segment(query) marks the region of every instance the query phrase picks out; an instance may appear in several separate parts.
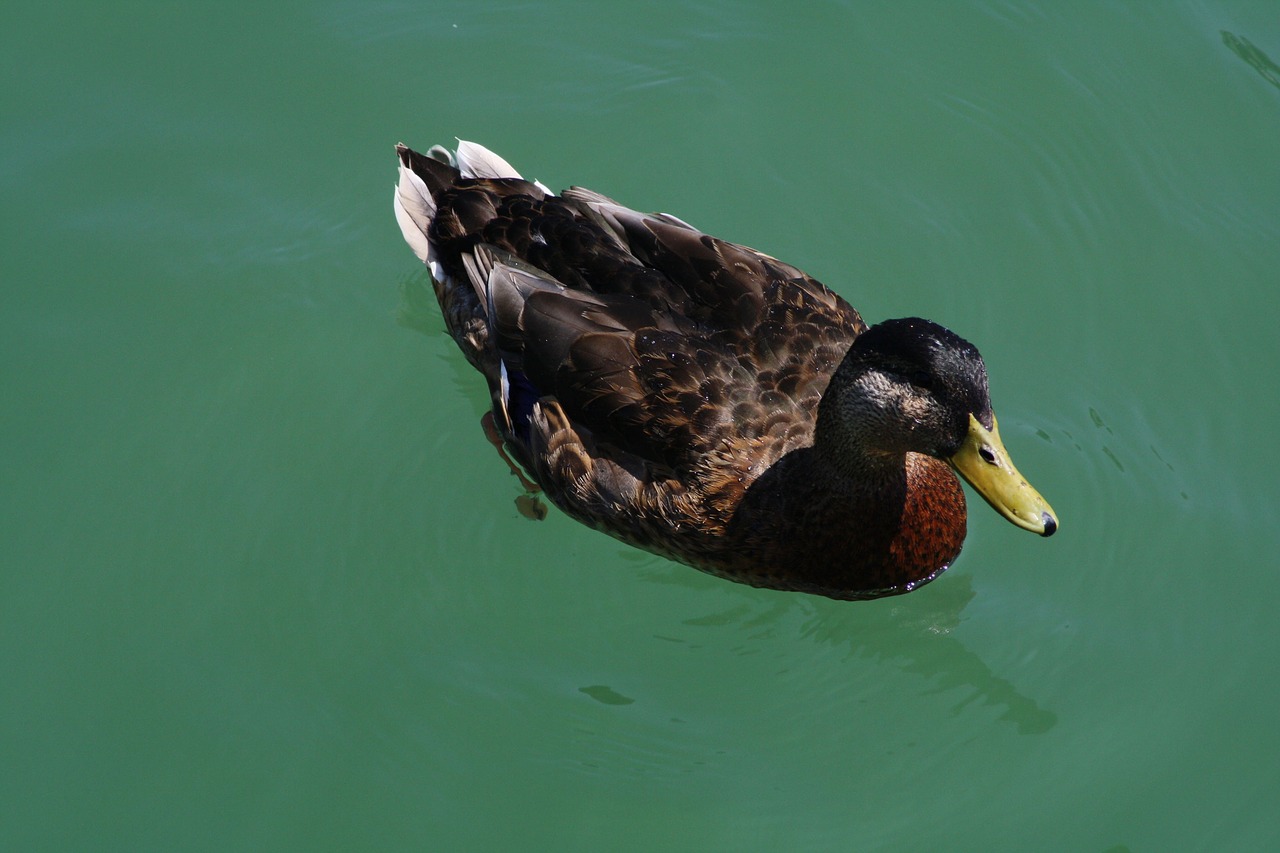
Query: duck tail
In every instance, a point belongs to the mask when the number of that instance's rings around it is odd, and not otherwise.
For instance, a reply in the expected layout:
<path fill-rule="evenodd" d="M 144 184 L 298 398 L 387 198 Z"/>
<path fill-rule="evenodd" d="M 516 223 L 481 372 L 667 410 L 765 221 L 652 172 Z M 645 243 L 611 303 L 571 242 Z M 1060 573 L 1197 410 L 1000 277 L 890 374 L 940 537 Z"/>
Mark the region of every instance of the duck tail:
<path fill-rule="evenodd" d="M 502 157 L 479 144 L 459 139 L 456 151 L 456 163 L 464 178 L 497 179 L 511 178 L 516 179 L 523 179 L 521 174 Z M 432 152 L 448 154 L 441 146 L 434 146 Z"/>
<path fill-rule="evenodd" d="M 396 187 L 393 201 L 396 217 L 406 241 L 421 260 L 430 265 L 432 261 L 428 230 L 437 209 L 436 199 L 441 192 L 457 184 L 460 179 L 507 179 L 524 180 L 519 172 L 503 158 L 481 145 L 459 139 L 455 154 L 436 144 L 424 155 L 400 143 L 396 147 L 399 162 L 399 181 Z M 544 194 L 552 193 L 539 182 L 531 181 Z"/>
<path fill-rule="evenodd" d="M 399 180 L 395 190 L 393 201 L 396 218 L 405 240 L 422 262 L 429 264 L 434 260 L 428 238 L 428 229 L 437 209 L 435 196 L 458 180 L 461 172 L 448 161 L 439 159 L 435 156 L 425 156 L 400 143 L 395 147 L 399 160 Z M 432 149 L 431 155 L 437 155 L 436 149 Z"/>

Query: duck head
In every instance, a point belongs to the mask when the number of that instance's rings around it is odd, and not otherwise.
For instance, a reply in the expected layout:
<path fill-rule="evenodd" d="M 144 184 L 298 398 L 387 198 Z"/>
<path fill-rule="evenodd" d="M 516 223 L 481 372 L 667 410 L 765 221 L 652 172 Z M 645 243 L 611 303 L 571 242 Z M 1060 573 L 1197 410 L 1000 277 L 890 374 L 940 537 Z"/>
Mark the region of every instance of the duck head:
<path fill-rule="evenodd" d="M 1057 517 L 1050 506 L 1016 469 L 1001 439 L 990 401 L 986 368 L 977 347 L 942 326 L 919 318 L 889 320 L 871 327 L 856 339 L 830 382 L 819 408 L 814 444 L 832 455 L 833 462 L 856 477 L 867 476 L 868 469 L 884 466 L 900 466 L 907 452 L 925 454 L 947 462 L 998 512 L 1018 527 L 1049 537 L 1058 529 Z"/>

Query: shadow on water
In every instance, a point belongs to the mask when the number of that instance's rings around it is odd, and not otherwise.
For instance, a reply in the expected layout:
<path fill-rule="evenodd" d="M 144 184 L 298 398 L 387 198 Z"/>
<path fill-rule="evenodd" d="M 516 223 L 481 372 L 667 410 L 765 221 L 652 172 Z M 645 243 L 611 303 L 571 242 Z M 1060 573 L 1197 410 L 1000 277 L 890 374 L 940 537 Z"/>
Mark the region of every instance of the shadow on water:
<path fill-rule="evenodd" d="M 395 320 L 400 326 L 419 333 L 430 339 L 450 338 L 434 293 L 430 276 L 424 268 L 400 279 L 400 300 L 395 313 Z M 469 401 L 476 413 L 475 430 L 480 431 L 479 418 L 490 409 L 483 379 L 466 361 L 458 347 L 450 340 L 444 350 L 441 360 L 450 376 L 454 390 L 458 392 L 459 398 Z"/>
<path fill-rule="evenodd" d="M 866 640 L 860 639 L 861 615 L 848 609 L 825 609 L 811 617 L 808 623 L 816 640 L 848 649 L 848 657 L 868 657 L 893 663 L 901 669 L 934 683 L 938 692 L 956 688 L 968 688 L 973 692 L 954 707 L 956 713 L 975 702 L 1005 709 L 998 719 L 1014 725 L 1020 734 L 1045 734 L 1057 724 L 1057 715 L 1019 692 L 1010 681 L 995 674 L 989 666 L 950 633 L 959 623 L 960 613 L 975 595 L 968 577 L 944 577 L 941 588 L 920 599 L 929 605 L 900 606 L 888 609 L 876 631 Z"/>
<path fill-rule="evenodd" d="M 1280 89 L 1280 68 L 1261 50 L 1254 45 L 1247 39 L 1224 30 L 1221 34 L 1224 45 L 1253 68 L 1270 84 Z"/>
<path fill-rule="evenodd" d="M 955 715 L 974 703 L 1005 708 L 999 719 L 1014 726 L 1019 734 L 1036 735 L 1047 733 L 1058 723 L 1057 713 L 1043 708 L 1002 677 L 950 633 L 960 624 L 960 614 L 975 595 L 969 577 L 944 575 L 927 590 L 904 597 L 870 602 L 838 602 L 795 593 L 770 593 L 766 599 L 749 600 L 684 622 L 694 626 L 738 626 L 758 637 L 777 628 L 778 634 L 795 631 L 782 626 L 783 620 L 798 611 L 803 614 L 798 636 L 840 650 L 842 661 L 856 660 L 887 663 L 934 684 L 933 694 L 964 687 L 970 693 L 953 707 Z M 653 582 L 683 586 L 728 583 L 673 564 L 669 570 L 646 572 L 646 578 Z"/>
<path fill-rule="evenodd" d="M 432 288 L 430 275 L 423 269 L 402 277 L 399 285 L 400 301 L 396 311 L 396 320 L 400 325 L 431 337 L 445 333 L 445 325 Z"/>

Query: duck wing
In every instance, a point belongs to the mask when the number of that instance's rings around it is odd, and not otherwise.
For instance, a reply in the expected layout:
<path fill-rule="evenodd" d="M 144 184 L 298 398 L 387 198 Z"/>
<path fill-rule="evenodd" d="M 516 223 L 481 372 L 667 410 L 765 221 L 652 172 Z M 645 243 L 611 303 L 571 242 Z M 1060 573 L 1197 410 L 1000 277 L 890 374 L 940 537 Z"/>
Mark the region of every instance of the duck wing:
<path fill-rule="evenodd" d="M 436 279 L 454 284 L 436 288 L 452 332 L 489 378 L 509 437 L 533 455 L 531 425 L 537 402 L 553 398 L 591 456 L 606 457 L 650 479 L 669 477 L 704 491 L 729 482 L 743 488 L 785 452 L 810 441 L 817 402 L 845 351 L 865 326 L 855 310 L 825 286 L 794 267 L 749 248 L 711 237 L 668 214 L 642 214 L 593 191 L 574 187 L 557 196 L 520 177 L 502 161 L 485 175 L 466 177 L 466 171 L 401 148 L 401 162 L 423 185 L 433 207 L 418 244 Z"/>

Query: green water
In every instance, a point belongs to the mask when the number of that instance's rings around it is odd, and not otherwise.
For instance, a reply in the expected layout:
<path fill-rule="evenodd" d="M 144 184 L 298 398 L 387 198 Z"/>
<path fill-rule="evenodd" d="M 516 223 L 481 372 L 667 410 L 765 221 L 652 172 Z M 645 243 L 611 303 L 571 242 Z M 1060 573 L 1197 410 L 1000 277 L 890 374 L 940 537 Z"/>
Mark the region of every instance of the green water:
<path fill-rule="evenodd" d="M 1142 3 L 517 4 L 352 2 L 307 4 L 7 4 L 0 13 L 0 142 L 4 481 L 0 499 L 0 849 L 17 851 L 358 850 L 1262 850 L 1280 845 L 1277 585 L 1277 275 L 1280 259 L 1280 19 L 1269 0 Z M 855 604 L 740 587 L 629 549 L 556 516 L 535 524 L 515 512 L 516 485 L 478 430 L 484 392 L 434 317 L 421 333 L 396 315 L 426 281 L 391 217 L 395 141 L 422 147 L 457 136 L 481 141 L 553 187 L 579 183 L 787 259 L 834 286 L 871 320 L 920 313 L 954 328 L 984 350 L 1006 445 L 1063 519 L 1053 540 L 1023 534 L 975 501 L 965 553 L 941 580 L 907 597 Z"/>

